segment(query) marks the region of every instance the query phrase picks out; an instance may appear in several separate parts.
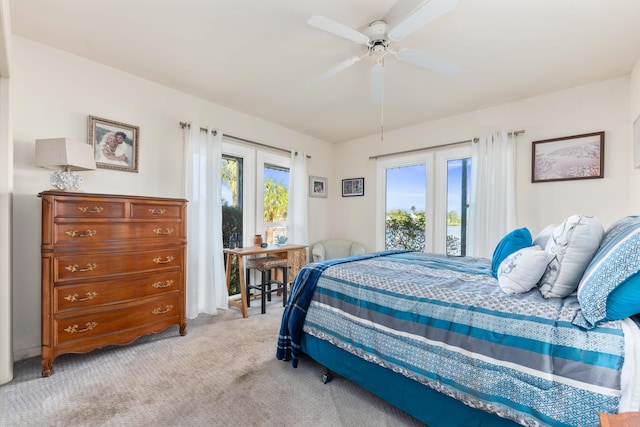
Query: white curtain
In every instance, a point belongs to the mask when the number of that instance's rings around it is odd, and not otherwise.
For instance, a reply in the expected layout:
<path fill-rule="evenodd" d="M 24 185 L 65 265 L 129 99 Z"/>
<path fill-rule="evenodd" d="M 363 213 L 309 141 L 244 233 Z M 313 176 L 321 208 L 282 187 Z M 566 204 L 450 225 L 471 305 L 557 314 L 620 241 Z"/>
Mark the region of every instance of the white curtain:
<path fill-rule="evenodd" d="M 469 255 L 486 258 L 491 258 L 496 245 L 504 235 L 516 227 L 515 175 L 516 147 L 515 137 L 509 135 L 508 131 L 499 131 L 480 136 L 477 143 L 472 143 L 472 153 L 470 209 L 469 246 L 471 250 Z"/>
<path fill-rule="evenodd" d="M 197 123 L 192 123 L 185 130 L 184 181 L 185 197 L 188 201 L 187 212 L 187 225 L 186 310 L 188 318 L 195 318 L 199 313 L 215 314 L 218 308 L 228 308 L 228 294 L 225 275 L 222 236 L 221 175 L 222 154 L 221 149 L 222 133 L 209 128 L 204 132 Z"/>
<path fill-rule="evenodd" d="M 288 220 L 288 242 L 303 245 L 308 245 L 308 183 L 306 157 L 305 152 L 292 152 L 291 157 L 291 163 L 289 189 Z"/>

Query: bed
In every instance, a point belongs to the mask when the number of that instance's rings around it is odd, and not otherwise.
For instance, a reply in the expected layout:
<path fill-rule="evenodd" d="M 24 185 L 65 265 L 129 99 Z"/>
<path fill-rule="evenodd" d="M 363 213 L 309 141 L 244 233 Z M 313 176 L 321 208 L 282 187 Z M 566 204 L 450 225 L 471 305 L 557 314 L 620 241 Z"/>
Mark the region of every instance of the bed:
<path fill-rule="evenodd" d="M 634 314 L 640 312 L 640 219 L 628 216 L 599 234 L 588 217 L 579 216 L 551 228 L 549 235 L 527 240 L 518 248 L 504 249 L 512 235 L 505 236 L 492 259 L 457 257 L 406 251 L 387 251 L 309 264 L 296 277 L 283 317 L 276 355 L 279 360 L 290 360 L 295 368 L 305 354 L 337 374 L 346 377 L 430 426 L 506 426 L 510 425 L 597 426 L 600 412 L 613 413 L 640 410 L 640 322 Z M 533 269 L 522 261 L 530 251 L 543 258 L 544 268 L 534 271 L 535 281 L 530 289 L 513 291 L 513 283 L 522 283 L 512 271 Z M 556 296 L 552 292 L 568 293 L 566 288 L 541 290 L 546 277 L 561 285 L 571 281 L 567 274 L 581 274 L 573 290 L 566 295 Z M 583 233 L 596 240 L 595 249 L 584 252 Z M 576 249 L 589 259 L 576 264 Z M 546 238 L 544 247 L 532 243 Z M 499 272 L 495 274 L 495 262 L 499 261 Z"/>

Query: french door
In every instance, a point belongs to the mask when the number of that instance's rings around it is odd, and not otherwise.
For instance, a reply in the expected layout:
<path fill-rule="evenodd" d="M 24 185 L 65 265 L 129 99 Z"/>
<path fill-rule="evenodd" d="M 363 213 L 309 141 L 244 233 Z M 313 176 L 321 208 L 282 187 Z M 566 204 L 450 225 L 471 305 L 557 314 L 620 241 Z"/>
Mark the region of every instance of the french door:
<path fill-rule="evenodd" d="M 377 186 L 378 190 L 376 212 L 376 246 L 378 250 L 405 249 L 419 251 L 443 253 L 452 256 L 464 256 L 466 252 L 466 235 L 468 220 L 468 193 L 470 186 L 470 147 L 466 146 L 422 153 L 410 156 L 379 161 L 377 168 Z"/>

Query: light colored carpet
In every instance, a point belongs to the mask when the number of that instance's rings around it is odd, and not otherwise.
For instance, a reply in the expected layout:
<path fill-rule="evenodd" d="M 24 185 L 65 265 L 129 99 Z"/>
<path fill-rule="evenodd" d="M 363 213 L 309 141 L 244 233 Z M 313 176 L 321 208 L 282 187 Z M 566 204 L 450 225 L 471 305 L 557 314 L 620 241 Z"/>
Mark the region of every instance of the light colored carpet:
<path fill-rule="evenodd" d="M 55 360 L 52 377 L 42 378 L 39 357 L 15 363 L 14 381 L 0 387 L 0 426 L 232 426 L 421 426 L 418 421 L 339 376 L 326 385 L 320 379 L 325 369 L 308 358 L 302 359 L 297 370 L 274 357 L 282 309 L 280 302 L 271 302 L 266 315 L 259 314 L 259 307 L 252 307 L 249 318 L 243 320 L 236 309 L 222 310 L 215 316 L 201 316 L 188 322 L 187 336 L 179 337 L 177 325 L 159 334 L 144 337 L 125 347 L 112 346 L 83 355 L 62 355 Z"/>

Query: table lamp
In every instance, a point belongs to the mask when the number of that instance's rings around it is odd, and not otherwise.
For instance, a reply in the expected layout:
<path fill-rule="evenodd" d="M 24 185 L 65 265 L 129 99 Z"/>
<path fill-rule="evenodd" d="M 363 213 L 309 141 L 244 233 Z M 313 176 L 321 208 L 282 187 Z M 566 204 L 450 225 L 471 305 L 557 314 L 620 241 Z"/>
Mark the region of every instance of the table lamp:
<path fill-rule="evenodd" d="M 79 191 L 82 184 L 82 177 L 73 171 L 86 170 L 96 170 L 95 159 L 92 146 L 88 144 L 74 142 L 67 138 L 36 139 L 36 165 L 42 167 L 50 169 L 62 169 L 55 172 L 51 175 L 50 183 L 55 188 L 64 191 Z"/>

